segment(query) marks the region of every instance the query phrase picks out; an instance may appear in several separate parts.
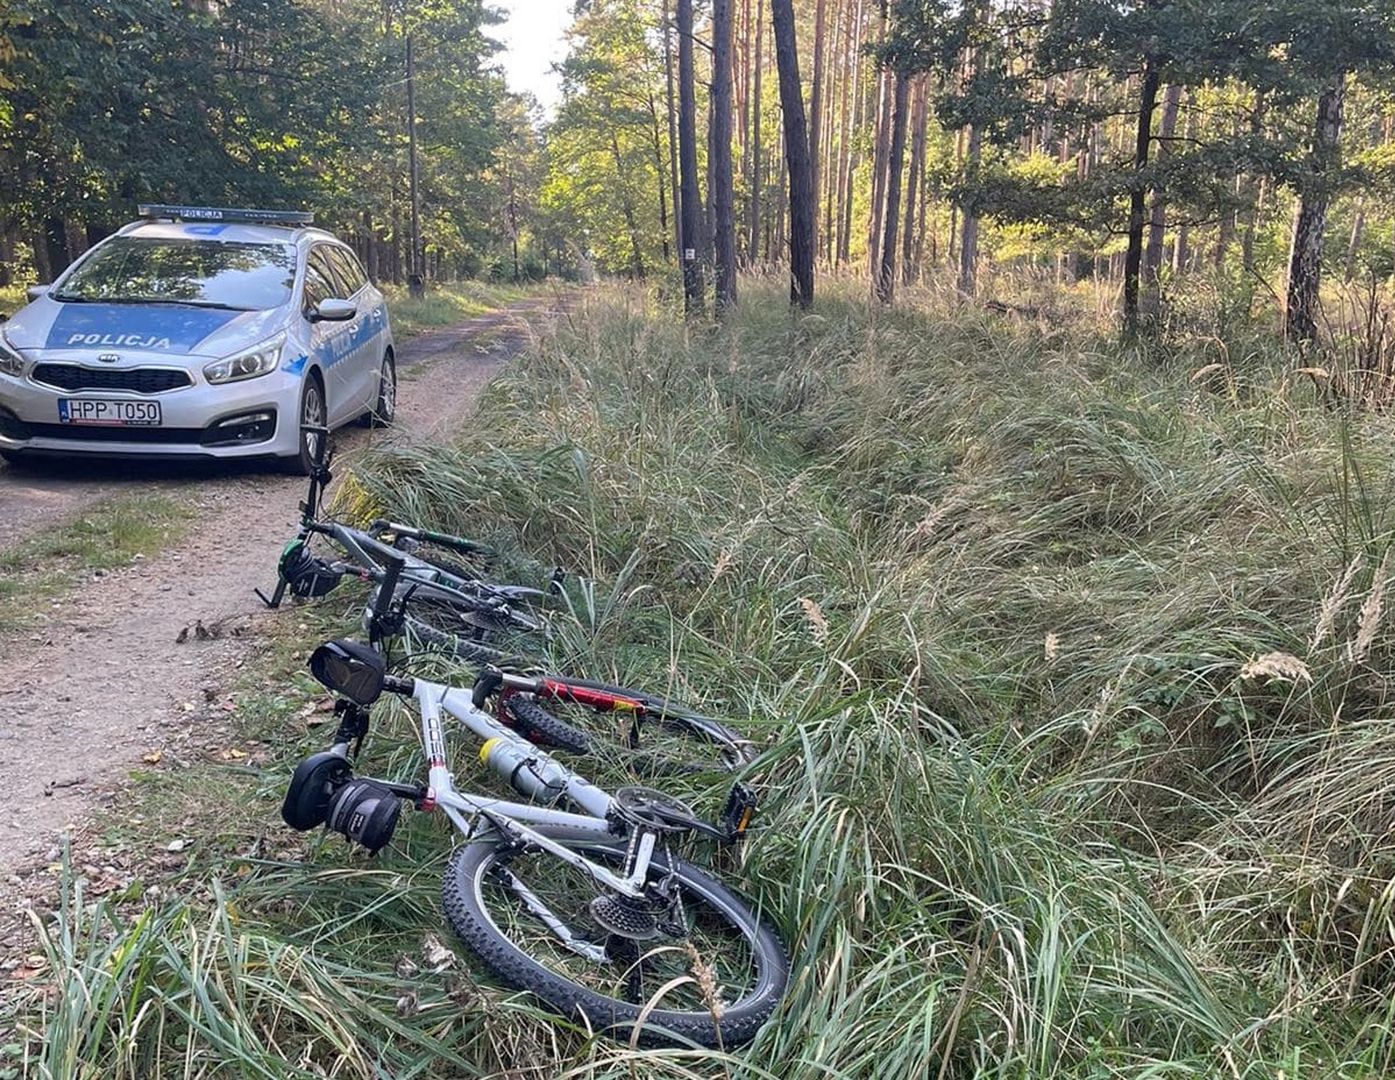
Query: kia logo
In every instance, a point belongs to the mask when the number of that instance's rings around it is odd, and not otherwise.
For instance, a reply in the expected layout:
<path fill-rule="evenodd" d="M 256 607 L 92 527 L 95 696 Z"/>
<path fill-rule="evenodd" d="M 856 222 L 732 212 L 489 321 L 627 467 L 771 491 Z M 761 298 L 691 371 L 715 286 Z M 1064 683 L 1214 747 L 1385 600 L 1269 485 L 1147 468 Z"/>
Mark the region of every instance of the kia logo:
<path fill-rule="evenodd" d="M 109 363 L 114 363 L 120 361 L 120 355 L 116 353 L 108 352 L 98 354 L 97 358 L 100 362 Z"/>

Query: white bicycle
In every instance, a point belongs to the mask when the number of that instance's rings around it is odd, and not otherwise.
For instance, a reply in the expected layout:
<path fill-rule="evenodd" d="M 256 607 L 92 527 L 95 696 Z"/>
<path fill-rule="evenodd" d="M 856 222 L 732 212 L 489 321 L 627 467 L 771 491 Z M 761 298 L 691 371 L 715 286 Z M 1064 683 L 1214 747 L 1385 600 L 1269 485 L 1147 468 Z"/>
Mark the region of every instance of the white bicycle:
<path fill-rule="evenodd" d="M 517 729 L 483 710 L 490 698 L 541 692 L 547 680 L 490 671 L 471 690 L 388 674 L 385 657 L 368 646 L 340 639 L 318 647 L 309 663 L 316 678 L 338 695 L 339 726 L 330 750 L 309 757 L 296 768 L 282 811 L 287 824 L 302 831 L 322 824 L 375 852 L 389 842 L 405 803 L 445 814 L 464 837 L 446 865 L 443 893 L 444 914 L 463 942 L 502 983 L 534 994 L 556 1012 L 608 1036 L 654 1044 L 733 1047 L 750 1041 L 778 1007 L 789 978 L 787 951 L 767 920 L 713 875 L 680 858 L 672 849 L 681 837 L 701 835 L 723 844 L 740 844 L 754 812 L 754 798 L 744 783 L 735 783 L 718 823 L 701 821 L 683 801 L 649 787 L 625 787 L 608 794 L 553 757 Z M 411 785 L 353 776 L 351 758 L 367 729 L 370 707 L 385 691 L 415 700 L 428 772 L 425 784 Z M 480 759 L 529 801 L 513 801 L 456 789 L 442 724 L 450 715 L 482 741 Z"/>

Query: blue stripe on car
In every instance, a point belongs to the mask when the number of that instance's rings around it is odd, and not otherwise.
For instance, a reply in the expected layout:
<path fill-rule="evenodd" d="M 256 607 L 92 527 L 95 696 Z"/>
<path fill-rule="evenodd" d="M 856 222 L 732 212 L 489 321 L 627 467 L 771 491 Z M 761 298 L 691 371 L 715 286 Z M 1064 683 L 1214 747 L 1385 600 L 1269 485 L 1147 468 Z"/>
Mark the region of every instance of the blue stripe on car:
<path fill-rule="evenodd" d="M 49 330 L 44 348 L 88 349 L 95 350 L 127 348 L 160 352 L 185 353 L 237 316 L 240 312 L 206 308 L 153 305 L 73 304 L 64 303 Z"/>
<path fill-rule="evenodd" d="M 326 369 L 331 368 L 376 335 L 380 324 L 374 317 L 382 311 L 381 305 L 372 312 L 364 316 L 352 330 L 328 339 L 313 351 Z M 308 359 L 302 355 L 282 365 L 282 370 L 292 374 L 301 374 Z"/>

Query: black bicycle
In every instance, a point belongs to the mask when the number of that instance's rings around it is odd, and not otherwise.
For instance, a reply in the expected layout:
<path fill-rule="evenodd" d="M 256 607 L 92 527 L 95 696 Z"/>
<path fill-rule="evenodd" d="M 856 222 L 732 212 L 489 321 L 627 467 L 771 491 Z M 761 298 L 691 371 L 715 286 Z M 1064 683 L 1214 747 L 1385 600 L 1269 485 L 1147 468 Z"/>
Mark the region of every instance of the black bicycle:
<path fill-rule="evenodd" d="M 488 583 L 479 575 L 496 555 L 487 545 L 461 537 L 377 518 L 364 530 L 323 515 L 324 491 L 333 478 L 327 428 L 305 428 L 318 436 L 319 459 L 310 470 L 307 495 L 300 505 L 301 521 L 297 535 L 284 546 L 277 565 L 278 581 L 269 597 L 259 589 L 255 592 L 271 609 L 281 606 L 287 594 L 299 599 L 321 598 L 334 590 L 347 577 L 370 582 L 372 587 L 364 612 L 364 630 L 374 644 L 404 639 L 410 653 L 424 648 L 442 651 L 464 661 L 512 664 L 525 663 L 537 656 L 547 632 L 545 610 L 549 596 L 559 592 L 563 573 L 554 571 L 545 589 Z M 310 542 L 317 536 L 325 537 L 344 557 L 328 560 L 313 553 Z"/>

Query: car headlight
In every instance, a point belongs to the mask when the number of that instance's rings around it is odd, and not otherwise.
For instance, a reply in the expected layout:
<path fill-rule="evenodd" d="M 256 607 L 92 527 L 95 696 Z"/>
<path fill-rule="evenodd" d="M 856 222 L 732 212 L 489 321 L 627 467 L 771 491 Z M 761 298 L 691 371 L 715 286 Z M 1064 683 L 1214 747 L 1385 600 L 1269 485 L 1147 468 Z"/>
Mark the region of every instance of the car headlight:
<path fill-rule="evenodd" d="M 263 376 L 275 370 L 279 363 L 284 338 L 278 337 L 250 351 L 233 355 L 206 365 L 203 371 L 205 379 L 213 385 Z"/>
<path fill-rule="evenodd" d="M 22 374 L 25 364 L 24 359 L 14 347 L 10 345 L 4 334 L 3 330 L 0 330 L 0 373 L 17 377 Z"/>

